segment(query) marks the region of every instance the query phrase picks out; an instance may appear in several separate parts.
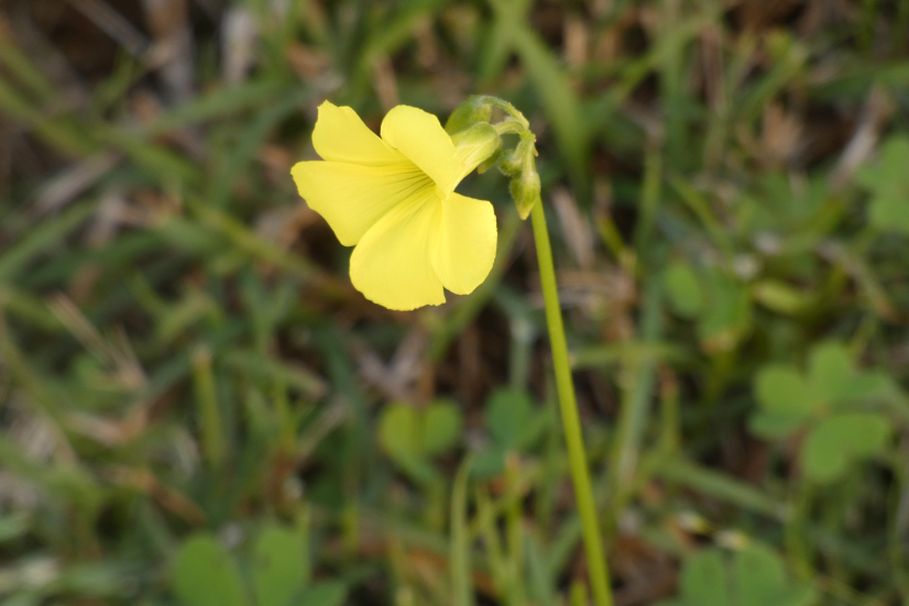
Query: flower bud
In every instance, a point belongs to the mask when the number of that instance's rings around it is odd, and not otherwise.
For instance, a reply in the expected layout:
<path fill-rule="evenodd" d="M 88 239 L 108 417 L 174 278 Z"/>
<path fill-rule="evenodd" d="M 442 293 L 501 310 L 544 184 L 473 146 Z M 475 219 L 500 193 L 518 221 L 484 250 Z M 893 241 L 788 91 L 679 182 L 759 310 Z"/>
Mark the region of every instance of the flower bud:
<path fill-rule="evenodd" d="M 510 193 L 516 205 L 517 210 L 522 220 L 526 220 L 535 204 L 540 203 L 541 199 L 541 182 L 532 157 L 527 156 L 522 169 L 520 173 L 511 179 L 509 186 Z"/>
<path fill-rule="evenodd" d="M 445 125 L 445 130 L 450 134 L 454 134 L 466 129 L 478 123 L 487 123 L 491 120 L 493 108 L 488 102 L 477 96 L 472 96 L 465 101 L 453 110 L 448 119 Z"/>
<path fill-rule="evenodd" d="M 494 127 L 485 122 L 479 122 L 452 135 L 452 141 L 455 146 L 457 154 L 466 172 L 470 172 L 493 157 L 499 150 L 501 143 L 500 137 Z"/>

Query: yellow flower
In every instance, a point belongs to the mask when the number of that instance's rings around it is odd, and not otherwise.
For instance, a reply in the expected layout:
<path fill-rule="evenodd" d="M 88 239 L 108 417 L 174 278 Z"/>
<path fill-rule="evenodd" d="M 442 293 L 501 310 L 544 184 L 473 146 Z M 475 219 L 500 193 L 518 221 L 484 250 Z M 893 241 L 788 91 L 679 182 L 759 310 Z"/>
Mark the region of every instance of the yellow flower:
<path fill-rule="evenodd" d="M 355 246 L 350 261 L 351 283 L 368 299 L 392 310 L 410 310 L 427 305 L 438 305 L 445 301 L 444 288 L 458 294 L 470 294 L 487 276 L 494 261 L 497 235 L 496 218 L 491 203 L 457 194 L 454 187 L 483 160 L 470 145 L 456 146 L 434 115 L 414 107 L 399 105 L 390 110 L 381 124 L 381 138 L 372 132 L 349 106 L 339 107 L 327 101 L 320 105 L 312 139 L 315 150 L 324 160 L 298 162 L 291 171 L 299 192 L 311 208 L 325 219 L 343 246 Z"/>

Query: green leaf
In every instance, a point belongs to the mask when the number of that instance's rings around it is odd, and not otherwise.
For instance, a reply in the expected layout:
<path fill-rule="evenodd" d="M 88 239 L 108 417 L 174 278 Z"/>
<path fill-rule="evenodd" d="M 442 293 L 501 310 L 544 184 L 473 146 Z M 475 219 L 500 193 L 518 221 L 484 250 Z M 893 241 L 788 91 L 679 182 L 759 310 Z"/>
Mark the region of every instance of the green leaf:
<path fill-rule="evenodd" d="M 768 439 L 783 439 L 791 435 L 802 426 L 804 419 L 796 415 L 775 413 L 764 411 L 755 411 L 749 419 L 748 425 L 749 429 L 756 435 Z"/>
<path fill-rule="evenodd" d="M 866 188 L 873 190 L 883 187 L 887 187 L 892 183 L 897 183 L 909 180 L 909 176 L 905 172 L 906 166 L 909 166 L 909 140 L 904 136 L 895 136 L 886 140 L 881 147 L 876 162 L 869 166 L 863 168 L 858 174 L 859 180 Z"/>
<path fill-rule="evenodd" d="M 818 397 L 822 398 L 825 403 L 832 403 L 844 399 L 851 392 L 850 387 L 854 380 L 856 374 L 853 364 L 851 355 L 843 344 L 838 342 L 826 342 L 815 347 L 810 354 L 808 375 Z"/>
<path fill-rule="evenodd" d="M 814 348 L 809 363 L 809 376 L 814 390 L 825 402 L 841 408 L 849 403 L 861 402 L 890 397 L 898 390 L 890 377 L 885 373 L 877 371 L 864 371 L 855 368 L 852 358 L 845 345 L 837 342 L 826 342 Z"/>
<path fill-rule="evenodd" d="M 788 579 L 782 562 L 775 552 L 765 546 L 754 543 L 735 553 L 730 560 L 719 549 L 707 549 L 686 558 L 683 566 L 680 598 L 670 602 L 663 602 L 662 606 L 809 606 L 817 601 L 817 592 L 811 585 L 791 583 Z"/>
<path fill-rule="evenodd" d="M 492 448 L 487 449 L 475 455 L 471 469 L 471 476 L 478 479 L 488 479 L 500 475 L 504 470 L 506 453 L 502 448 L 497 445 L 493 445 Z"/>
<path fill-rule="evenodd" d="M 892 137 L 883 145 L 876 164 L 859 171 L 859 180 L 871 193 L 871 205 L 869 213 L 870 223 L 881 230 L 909 234 L 909 175 L 905 169 L 909 164 L 909 139 L 902 137 Z"/>
<path fill-rule="evenodd" d="M 796 424 L 810 417 L 816 405 L 816 398 L 809 384 L 794 367 L 775 364 L 766 366 L 759 371 L 755 384 L 755 396 L 763 411 L 778 417 L 785 417 L 791 419 Z"/>
<path fill-rule="evenodd" d="M 461 410 L 452 403 L 444 401 L 436 401 L 421 409 L 402 403 L 391 404 L 383 410 L 379 424 L 379 440 L 390 456 L 398 462 L 410 465 L 429 456 L 442 453 L 455 445 L 460 435 L 463 423 Z"/>
<path fill-rule="evenodd" d="M 738 606 L 766 606 L 770 604 L 778 604 L 777 598 L 781 588 L 785 583 L 785 572 L 782 564 L 777 556 L 768 548 L 758 545 L 752 545 L 738 554 L 734 561 L 732 569 L 734 585 L 736 589 Z"/>
<path fill-rule="evenodd" d="M 455 404 L 445 401 L 434 401 L 423 411 L 422 418 L 418 417 L 418 421 L 422 421 L 420 430 L 422 437 L 422 449 L 424 453 L 431 455 L 439 454 L 449 449 L 455 445 L 461 433 L 463 421 L 461 411 Z"/>
<path fill-rule="evenodd" d="M 837 414 L 821 421 L 809 435 L 801 453 L 801 460 L 806 476 L 816 482 L 827 483 L 835 480 L 842 476 L 849 466 L 874 456 L 885 448 L 892 429 L 888 419 L 876 413 L 857 412 Z"/>
<path fill-rule="evenodd" d="M 545 426 L 546 417 L 534 409 L 532 399 L 526 391 L 512 388 L 504 388 L 495 391 L 488 400 L 486 414 L 486 425 L 493 439 L 499 447 L 505 450 L 516 450 L 528 447 L 540 436 Z"/>
<path fill-rule="evenodd" d="M 779 557 L 768 547 L 758 544 L 752 544 L 737 553 L 733 563 L 732 572 L 737 606 L 808 606 L 816 601 L 818 595 L 812 586 L 791 583 L 787 580 L 783 564 Z"/>
<path fill-rule="evenodd" d="M 176 554 L 172 570 L 172 589 L 179 602 L 185 606 L 246 606 L 248 601 L 241 583 L 239 570 L 235 562 L 221 544 L 209 535 L 204 534 L 194 536 L 183 543 Z"/>
<path fill-rule="evenodd" d="M 667 269 L 663 277 L 670 303 L 677 314 L 687 318 L 694 318 L 704 306 L 704 296 L 696 274 L 689 263 L 678 261 L 671 264 Z"/>
<path fill-rule="evenodd" d="M 687 559 L 683 569 L 681 582 L 682 594 L 685 599 L 685 604 L 690 605 L 733 606 L 729 593 L 728 580 L 722 552 L 716 549 L 708 549 L 699 552 Z"/>
<path fill-rule="evenodd" d="M 870 401 L 882 399 L 891 399 L 899 397 L 900 387 L 892 377 L 883 371 L 870 371 L 866 372 L 862 372 L 859 376 L 855 377 L 852 385 L 850 395 L 854 394 L 859 397 L 864 401 Z"/>
<path fill-rule="evenodd" d="M 313 584 L 305 590 L 300 598 L 293 606 L 339 606 L 344 603 L 347 595 L 347 585 L 339 581 L 326 581 Z"/>
<path fill-rule="evenodd" d="M 909 234 L 909 185 L 905 187 L 882 190 L 876 193 L 872 200 L 870 212 L 870 220 L 871 224 L 883 230 L 900 232 L 904 234 Z"/>
<path fill-rule="evenodd" d="M 766 279 L 759 281 L 751 287 L 751 294 L 754 299 L 773 311 L 783 314 L 794 315 L 800 313 L 811 305 L 811 296 L 802 290 L 780 281 Z"/>
<path fill-rule="evenodd" d="M 379 440 L 386 452 L 394 459 L 408 458 L 419 456 L 418 424 L 417 413 L 413 406 L 401 403 L 396 403 L 386 406 L 382 411 L 379 423 Z"/>
<path fill-rule="evenodd" d="M 728 351 L 734 348 L 750 329 L 751 323 L 751 308 L 748 290 L 735 279 L 715 270 L 705 275 L 706 295 L 706 304 L 701 315 L 698 327 L 699 337 L 704 347 L 711 351 Z"/>
<path fill-rule="evenodd" d="M 299 593 L 307 581 L 309 574 L 304 538 L 296 531 L 276 524 L 272 524 L 265 527 L 258 537 L 253 549 L 253 563 L 252 576 L 257 606 L 293 606 L 292 601 Z"/>

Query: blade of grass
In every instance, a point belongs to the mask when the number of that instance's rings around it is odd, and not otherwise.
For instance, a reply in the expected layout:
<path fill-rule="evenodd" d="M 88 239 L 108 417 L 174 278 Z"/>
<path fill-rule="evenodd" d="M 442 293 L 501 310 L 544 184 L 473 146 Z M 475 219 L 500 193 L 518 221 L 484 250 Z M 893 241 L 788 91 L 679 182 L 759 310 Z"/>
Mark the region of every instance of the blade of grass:
<path fill-rule="evenodd" d="M 192 358 L 196 401 L 198 407 L 198 421 L 201 434 L 202 451 L 208 464 L 215 469 L 220 468 L 225 459 L 226 451 L 223 422 L 217 398 L 214 373 L 212 369 L 212 356 L 209 350 L 203 346 L 195 351 Z"/>
<path fill-rule="evenodd" d="M 656 378 L 656 360 L 652 357 L 627 357 L 623 375 L 630 378 L 629 384 L 622 387 L 622 401 L 614 445 L 612 451 L 607 482 L 610 498 L 610 510 L 607 516 L 608 532 L 614 532 L 618 525 L 620 515 L 631 497 L 641 449 Z M 662 308 L 659 281 L 650 281 L 645 291 L 641 324 L 641 337 L 646 342 L 652 342 L 660 337 Z"/>
<path fill-rule="evenodd" d="M 0 79 L 0 112 L 4 113 L 15 121 L 32 130 L 49 145 L 64 154 L 75 157 L 90 156 L 96 149 L 93 138 L 72 120 L 68 118 L 49 116 L 47 112 L 40 109 L 40 105 L 22 97 L 8 82 Z"/>
<path fill-rule="evenodd" d="M 451 527 L 450 568 L 451 581 L 453 590 L 453 606 L 473 606 L 475 602 L 473 596 L 470 556 L 470 538 L 468 526 L 468 504 L 467 487 L 471 460 L 468 456 L 458 468 L 452 488 L 450 525 Z"/>
<path fill-rule="evenodd" d="M 0 254 L 0 283 L 12 281 L 38 257 L 56 249 L 69 233 L 81 225 L 90 214 L 96 210 L 97 200 L 87 200 L 73 205 L 52 219 L 46 220 L 36 227 L 20 241 L 13 244 Z"/>
<path fill-rule="evenodd" d="M 572 84 L 559 64 L 536 34 L 525 25 L 515 30 L 514 45 L 552 126 L 572 184 L 579 200 L 587 200 L 590 194 L 588 153 L 590 146 L 589 128 L 585 125 L 583 112 Z"/>

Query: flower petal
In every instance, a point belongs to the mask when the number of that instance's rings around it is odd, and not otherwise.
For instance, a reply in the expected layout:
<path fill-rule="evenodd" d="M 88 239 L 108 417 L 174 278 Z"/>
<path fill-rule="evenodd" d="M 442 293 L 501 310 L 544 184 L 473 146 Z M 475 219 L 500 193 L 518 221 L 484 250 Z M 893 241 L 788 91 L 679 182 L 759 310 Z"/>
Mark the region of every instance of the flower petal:
<path fill-rule="evenodd" d="M 472 172 L 481 164 L 487 160 L 500 148 L 501 142 L 500 137 L 494 127 L 487 123 L 481 122 L 455 134 L 451 138 L 456 150 L 456 155 L 461 166 L 460 179 Z"/>
<path fill-rule="evenodd" d="M 325 100 L 318 108 L 318 115 L 312 137 L 313 146 L 318 154 L 325 160 L 363 164 L 379 164 L 396 163 L 402 160 L 401 154 L 392 148 L 367 127 L 353 109 L 347 106 L 337 106 Z"/>
<path fill-rule="evenodd" d="M 428 255 L 430 240 L 439 219 L 439 197 L 434 187 L 414 195 L 408 201 L 398 204 L 366 232 L 352 253 L 350 261 L 350 275 L 353 286 L 368 299 L 389 309 L 405 311 L 428 305 L 438 305 L 445 301 L 442 283 L 434 271 Z"/>
<path fill-rule="evenodd" d="M 300 194 L 306 201 L 308 205 L 326 220 L 340 242 L 346 246 L 354 246 L 366 231 L 395 206 L 407 200 L 421 190 L 435 191 L 431 180 L 415 166 L 406 160 L 396 163 L 379 166 L 363 165 L 326 161 L 301 161 L 293 166 L 291 173 Z"/>
<path fill-rule="evenodd" d="M 417 108 L 399 104 L 387 113 L 381 125 L 381 133 L 382 139 L 409 159 L 426 173 L 437 185 L 443 195 L 450 193 L 460 180 L 462 168 L 450 136 L 445 131 L 436 116 Z"/>
<path fill-rule="evenodd" d="M 432 265 L 445 288 L 457 294 L 468 294 L 486 279 L 492 267 L 496 252 L 497 230 L 495 213 L 490 202 L 452 193 L 441 205 L 440 218 L 430 251 Z"/>

